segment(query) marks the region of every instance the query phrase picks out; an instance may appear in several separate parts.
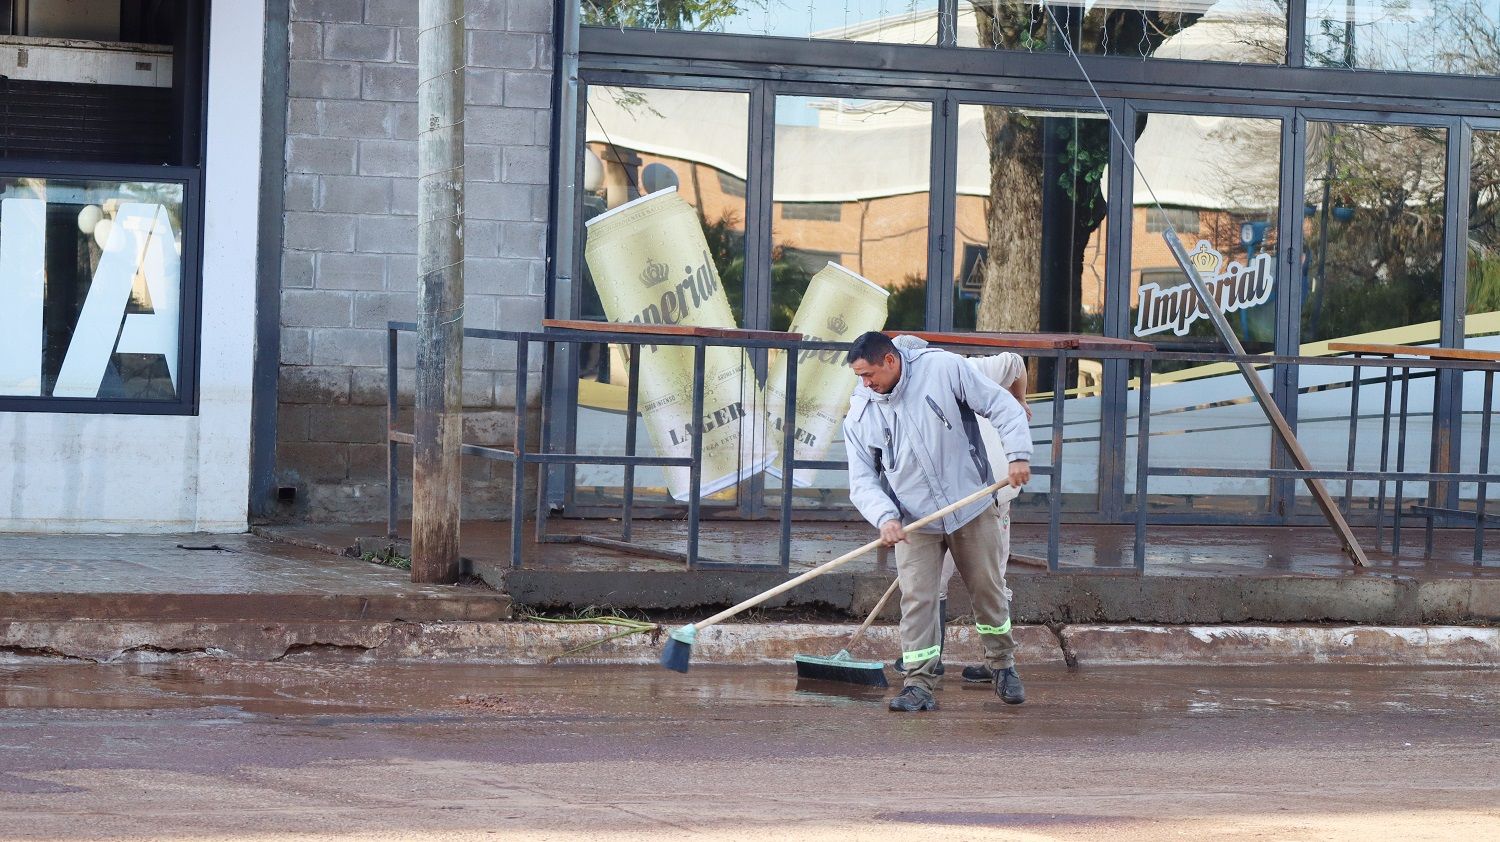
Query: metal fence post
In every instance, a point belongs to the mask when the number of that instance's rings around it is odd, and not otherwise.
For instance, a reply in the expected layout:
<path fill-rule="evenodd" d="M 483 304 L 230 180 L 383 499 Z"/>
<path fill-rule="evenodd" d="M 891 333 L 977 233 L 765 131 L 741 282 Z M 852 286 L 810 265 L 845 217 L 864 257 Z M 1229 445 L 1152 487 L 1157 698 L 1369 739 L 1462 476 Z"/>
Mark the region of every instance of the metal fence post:
<path fill-rule="evenodd" d="M 1140 386 L 1138 393 L 1136 508 L 1134 566 L 1138 572 L 1145 572 L 1149 469 L 1149 437 L 1151 402 L 1151 385 L 1153 366 L 1152 359 L 1148 356 L 1142 359 Z"/>

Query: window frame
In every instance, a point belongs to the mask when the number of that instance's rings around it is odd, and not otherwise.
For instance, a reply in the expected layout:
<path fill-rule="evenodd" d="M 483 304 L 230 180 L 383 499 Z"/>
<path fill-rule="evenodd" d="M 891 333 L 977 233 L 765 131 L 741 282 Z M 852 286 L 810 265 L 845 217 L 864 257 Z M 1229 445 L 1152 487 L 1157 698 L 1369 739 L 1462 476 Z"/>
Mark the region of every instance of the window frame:
<path fill-rule="evenodd" d="M 202 256 L 202 174 L 197 167 L 46 162 L 17 164 L 0 160 L 0 177 L 14 177 L 77 180 L 174 183 L 183 185 L 181 295 L 177 398 L 167 402 L 135 399 L 0 395 L 0 412 L 31 412 L 115 415 L 196 415 L 199 410 L 199 389 Z"/>

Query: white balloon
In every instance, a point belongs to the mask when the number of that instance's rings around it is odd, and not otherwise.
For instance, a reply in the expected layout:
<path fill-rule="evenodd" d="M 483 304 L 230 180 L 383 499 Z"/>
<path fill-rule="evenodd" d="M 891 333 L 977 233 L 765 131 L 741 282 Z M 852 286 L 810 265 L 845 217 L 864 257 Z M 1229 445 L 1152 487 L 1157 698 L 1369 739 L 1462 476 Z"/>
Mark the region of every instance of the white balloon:
<path fill-rule="evenodd" d="M 100 219 L 95 226 L 93 230 L 94 239 L 101 249 L 107 248 L 109 237 L 113 224 L 112 220 L 106 219 Z"/>
<path fill-rule="evenodd" d="M 97 205 L 87 205 L 79 212 L 77 222 L 80 232 L 85 235 L 93 234 L 97 225 L 103 218 L 102 209 Z"/>

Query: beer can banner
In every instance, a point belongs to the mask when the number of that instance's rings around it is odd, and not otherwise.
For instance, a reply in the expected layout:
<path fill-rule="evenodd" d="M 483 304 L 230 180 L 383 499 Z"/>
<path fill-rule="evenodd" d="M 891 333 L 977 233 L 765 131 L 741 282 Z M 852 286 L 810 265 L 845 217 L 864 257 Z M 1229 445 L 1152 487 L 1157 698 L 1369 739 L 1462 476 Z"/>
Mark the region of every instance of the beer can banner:
<path fill-rule="evenodd" d="M 585 257 L 607 317 L 612 322 L 721 328 L 736 326 L 696 212 L 670 187 L 619 206 L 586 222 L 588 232 Z M 629 350 L 641 354 L 639 394 L 642 417 L 658 455 L 689 458 L 695 426 L 702 429 L 702 495 L 719 492 L 763 470 L 777 455 L 767 448 L 759 390 L 741 349 L 709 346 L 705 355 L 703 418 L 692 419 L 693 355 L 692 347 L 642 344 Z M 690 470 L 685 467 L 666 467 L 668 491 L 678 501 L 690 496 Z"/>
<path fill-rule="evenodd" d="M 868 279 L 832 261 L 811 279 L 789 329 L 812 341 L 848 341 L 865 332 L 883 329 L 887 319 L 889 292 Z M 833 349 L 810 349 L 799 352 L 794 442 L 796 459 L 814 461 L 824 458 L 843 419 L 857 378 L 846 363 L 846 352 Z M 775 441 L 783 441 L 787 355 L 779 352 L 772 366 L 766 389 L 768 430 Z M 794 487 L 808 487 L 814 484 L 818 471 L 803 469 L 793 474 Z M 767 468 L 767 473 L 781 480 L 783 471 L 779 462 Z"/>

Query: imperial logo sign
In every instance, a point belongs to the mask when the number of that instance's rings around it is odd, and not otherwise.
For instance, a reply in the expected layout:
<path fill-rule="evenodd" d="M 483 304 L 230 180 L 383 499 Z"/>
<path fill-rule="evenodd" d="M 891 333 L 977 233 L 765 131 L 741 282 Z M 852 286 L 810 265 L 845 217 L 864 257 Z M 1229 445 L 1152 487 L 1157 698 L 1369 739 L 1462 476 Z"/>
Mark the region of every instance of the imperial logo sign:
<path fill-rule="evenodd" d="M 1247 266 L 1231 261 L 1226 265 L 1222 254 L 1205 241 L 1200 241 L 1190 257 L 1204 279 L 1207 290 L 1225 314 L 1264 304 L 1271 296 L 1274 286 L 1272 255 L 1259 253 Z M 1208 316 L 1191 284 L 1185 282 L 1165 289 L 1154 283 L 1142 284 L 1139 289 L 1135 335 L 1140 336 L 1152 335 L 1171 329 L 1177 336 L 1185 336 L 1195 321 Z"/>

